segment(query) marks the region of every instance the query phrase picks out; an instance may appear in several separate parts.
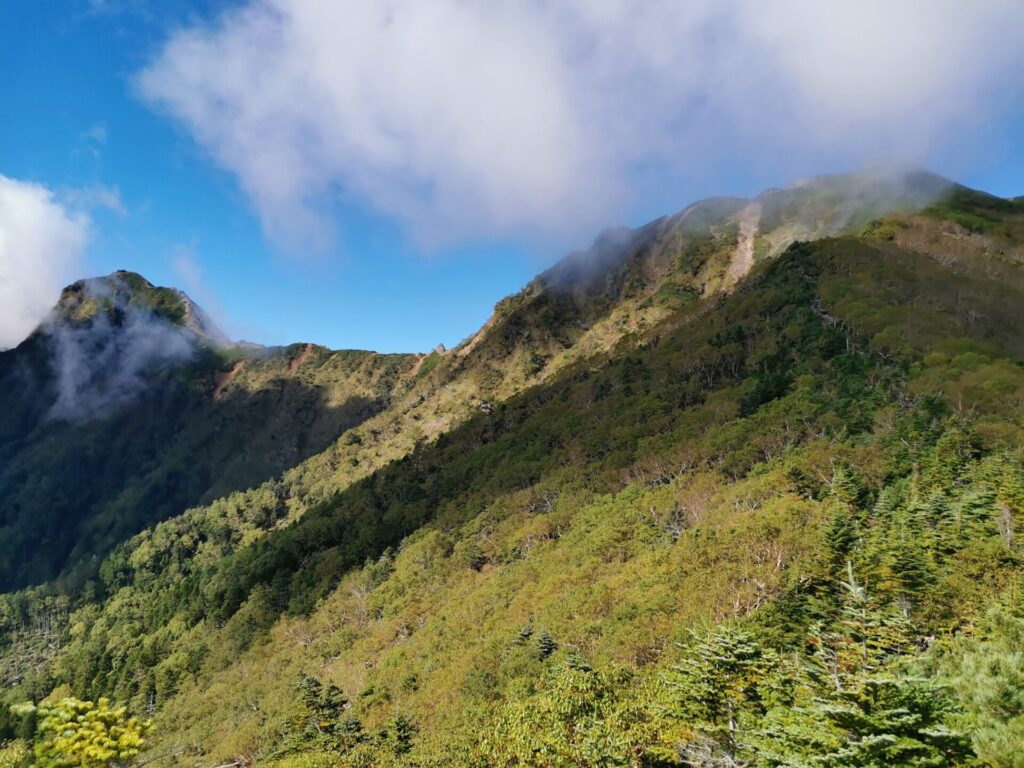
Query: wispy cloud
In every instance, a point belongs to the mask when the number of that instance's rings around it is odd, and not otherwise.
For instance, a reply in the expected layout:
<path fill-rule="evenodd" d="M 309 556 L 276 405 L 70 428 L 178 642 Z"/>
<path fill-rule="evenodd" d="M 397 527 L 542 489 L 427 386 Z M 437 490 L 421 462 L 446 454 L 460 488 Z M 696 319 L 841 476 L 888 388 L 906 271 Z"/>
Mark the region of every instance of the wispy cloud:
<path fill-rule="evenodd" d="M 12 346 L 23 340 L 47 314 L 52 307 L 62 287 L 75 278 L 89 234 L 89 218 L 83 213 L 74 211 L 59 202 L 52 192 L 42 185 L 0 176 L 0 349 Z"/>
<path fill-rule="evenodd" d="M 99 209 L 106 210 L 121 216 L 126 216 L 129 212 L 123 200 L 119 187 L 115 185 L 111 186 L 99 184 L 93 184 L 88 186 L 67 188 L 60 190 L 59 197 L 64 204 L 73 209 L 89 211 Z"/>
<path fill-rule="evenodd" d="M 481 0 L 355 0 L 333 3 L 310 0 L 253 0 L 216 20 L 176 31 L 137 81 L 144 98 L 177 119 L 219 164 L 236 174 L 272 238 L 292 248 L 325 242 L 331 235 L 329 209 L 339 200 L 354 200 L 402 220 L 421 241 L 437 243 L 478 236 L 574 234 L 603 220 L 635 194 L 640 178 L 669 186 L 701 168 L 745 158 L 783 170 L 799 159 L 841 150 L 851 161 L 922 160 L 939 148 L 976 142 L 996 125 L 1002 109 L 1024 96 L 1024 6 L 1017 0 L 862 0 L 856 3 L 823 3 L 816 0 L 692 0 L 686 3 L 604 0 L 497 2 Z"/>
<path fill-rule="evenodd" d="M 100 121 L 90 126 L 79 134 L 78 140 L 70 150 L 71 156 L 78 156 L 85 155 L 90 157 L 99 165 L 108 141 L 108 129 L 105 121 Z"/>
<path fill-rule="evenodd" d="M 98 145 L 102 145 L 106 144 L 108 136 L 107 123 L 100 121 L 92 126 L 82 133 L 82 139 L 83 139 Z"/>
<path fill-rule="evenodd" d="M 71 324 L 59 318 L 47 325 L 53 353 L 52 367 L 55 378 L 56 399 L 48 414 L 51 418 L 73 421 L 88 420 L 128 404 L 144 391 L 148 378 L 156 371 L 188 361 L 196 354 L 195 336 L 183 328 L 143 307 L 132 306 L 104 279 L 85 282 L 83 289 L 89 298 L 114 302 L 120 311 L 116 323 L 109 312 L 99 312 L 89 323 Z"/>

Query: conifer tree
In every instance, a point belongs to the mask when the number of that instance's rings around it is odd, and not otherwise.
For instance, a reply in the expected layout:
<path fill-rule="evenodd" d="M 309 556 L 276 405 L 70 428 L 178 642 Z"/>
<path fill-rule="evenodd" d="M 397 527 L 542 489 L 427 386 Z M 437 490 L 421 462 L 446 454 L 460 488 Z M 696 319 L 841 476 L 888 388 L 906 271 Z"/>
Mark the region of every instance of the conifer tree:
<path fill-rule="evenodd" d="M 546 629 L 542 629 L 538 639 L 538 648 L 540 657 L 542 660 L 547 658 L 558 650 L 558 644 Z"/>
<path fill-rule="evenodd" d="M 518 634 L 518 642 L 521 644 L 525 644 L 533 634 L 532 622 L 527 622 L 520 630 Z"/>
<path fill-rule="evenodd" d="M 725 626 L 706 638 L 697 641 L 687 650 L 682 661 L 670 670 L 664 681 L 671 694 L 666 714 L 687 724 L 693 736 L 679 746 L 680 756 L 688 765 L 719 765 L 728 767 L 744 765 L 749 756 L 751 730 L 771 697 L 772 677 L 779 664 L 777 654 L 764 647 L 750 631 Z"/>
<path fill-rule="evenodd" d="M 830 565 L 838 567 L 847 560 L 858 538 L 859 531 L 856 519 L 848 508 L 842 507 L 834 511 L 828 528 L 825 533 L 825 537 L 829 552 Z"/>
<path fill-rule="evenodd" d="M 362 727 L 357 719 L 345 717 L 348 701 L 341 689 L 333 684 L 324 685 L 314 677 L 301 673 L 295 687 L 298 693 L 298 712 L 290 737 L 284 746 L 284 751 L 318 745 L 349 748 L 362 738 Z"/>
<path fill-rule="evenodd" d="M 986 615 L 980 636 L 966 642 L 964 650 L 946 661 L 945 667 L 954 684 L 954 688 L 966 711 L 966 718 L 978 756 L 994 768 L 1024 768 L 1024 617 L 1018 608 L 1015 612 L 999 606 Z"/>
<path fill-rule="evenodd" d="M 397 714 L 388 724 L 383 736 L 383 740 L 389 750 L 395 755 L 403 755 L 411 750 L 418 730 L 412 719 L 402 714 Z"/>
<path fill-rule="evenodd" d="M 836 464 L 833 469 L 833 478 L 831 483 L 830 498 L 839 503 L 851 506 L 855 506 L 862 495 L 862 491 L 859 480 L 854 469 L 847 464 Z"/>
<path fill-rule="evenodd" d="M 816 631 L 808 642 L 813 651 L 802 668 L 804 693 L 794 707 L 773 709 L 755 740 L 761 753 L 777 765 L 818 765 L 830 768 L 943 768 L 962 764 L 973 755 L 968 737 L 953 725 L 958 712 L 948 690 L 929 679 L 913 675 L 905 662 L 915 647 L 911 625 L 902 612 L 875 604 L 850 571 L 844 584 L 845 598 L 841 618 L 834 632 Z"/>
<path fill-rule="evenodd" d="M 990 536 L 997 533 L 996 514 L 997 501 L 995 492 L 989 489 L 983 489 L 965 494 L 961 499 L 958 506 L 958 517 L 960 524 L 963 538 L 967 540 Z"/>

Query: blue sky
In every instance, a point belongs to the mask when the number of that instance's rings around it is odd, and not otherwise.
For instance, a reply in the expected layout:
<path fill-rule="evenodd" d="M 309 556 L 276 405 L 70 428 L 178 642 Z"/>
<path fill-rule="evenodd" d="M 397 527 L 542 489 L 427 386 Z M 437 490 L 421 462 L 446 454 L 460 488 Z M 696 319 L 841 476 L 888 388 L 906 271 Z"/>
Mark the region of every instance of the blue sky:
<path fill-rule="evenodd" d="M 215 166 L 171 121 L 153 111 L 135 95 L 132 79 L 181 15 L 151 17 L 146 13 L 90 13 L 88 3 L 44 3 L 16 0 L 0 5 L 0 67 L 5 85 L 0 95 L 0 174 L 42 182 L 52 188 L 106 186 L 118 188 L 125 210 L 119 213 L 101 208 L 93 212 L 95 233 L 83 265 L 87 274 L 105 274 L 121 267 L 137 271 L 158 284 L 179 286 L 195 294 L 237 336 L 274 344 L 311 340 L 333 347 L 402 351 L 430 349 L 440 341 L 452 345 L 485 320 L 497 299 L 525 283 L 543 262 L 523 255 L 523 249 L 501 243 L 458 247 L 424 255 L 408 245 L 395 225 L 363 211 L 346 218 L 346 237 L 330 252 L 301 257 L 280 254 L 265 242 L 256 216 L 231 175 Z M 196 292 L 174 265 L 185 254 L 199 265 L 203 289 Z M 201 4 L 188 13 L 208 13 Z"/>
<path fill-rule="evenodd" d="M 44 186 L 54 204 L 88 225 L 80 257 L 63 265 L 93 275 L 124 267 L 192 293 L 234 336 L 273 344 L 308 340 L 339 348 L 416 351 L 457 343 L 485 321 L 495 303 L 573 247 L 585 246 L 603 225 L 638 224 L 709 194 L 749 195 L 803 176 L 881 162 L 912 162 L 1000 195 L 1024 194 L 1024 85 L 1019 77 L 1024 23 L 1020 3 L 983 2 L 967 21 L 955 5 L 937 2 L 923 25 L 918 4 L 873 5 L 847 18 L 822 17 L 797 0 L 781 2 L 780 19 L 749 20 L 745 0 L 717 5 L 699 2 L 684 16 L 660 19 L 648 4 L 610 3 L 606 14 L 583 4 L 555 17 L 528 1 L 512 9 L 484 3 L 471 12 L 444 0 L 431 12 L 402 1 L 320 5 L 296 0 L 239 3 L 45 2 L 9 0 L 0 9 L 0 176 Z M 859 33 L 884 17 L 895 28 L 874 42 Z M 791 57 L 792 42 L 817 35 L 826 42 Z"/>

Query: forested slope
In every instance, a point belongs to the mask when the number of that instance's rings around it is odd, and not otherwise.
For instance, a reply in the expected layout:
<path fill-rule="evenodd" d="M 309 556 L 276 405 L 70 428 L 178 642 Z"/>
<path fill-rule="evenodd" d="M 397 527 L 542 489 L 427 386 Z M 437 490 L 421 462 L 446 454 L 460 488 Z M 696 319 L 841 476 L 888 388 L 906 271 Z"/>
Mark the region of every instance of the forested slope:
<path fill-rule="evenodd" d="M 179 765 L 880 765 L 1017 765 L 1024 725 L 1021 612 L 1024 402 L 1024 208 L 957 187 L 923 210 L 835 222 L 835 197 L 809 220 L 789 212 L 755 236 L 753 271 L 728 279 L 747 203 L 715 202 L 717 217 L 667 250 L 674 223 L 657 221 L 648 235 L 626 237 L 597 277 L 556 270 L 501 307 L 479 337 L 417 371 L 415 408 L 453 409 L 444 428 L 396 439 L 374 425 L 399 424 L 425 411 L 384 412 L 281 479 L 161 523 L 118 546 L 81 591 L 48 586 L 4 598 L 6 700 L 110 696 L 156 718 L 144 758 Z M 796 223 L 811 235 L 856 228 L 856 233 L 775 247 L 770 236 Z M 400 455 L 379 469 L 339 484 L 340 460 L 385 462 L 389 449 Z M 510 373 L 531 364 L 517 386 L 490 381 L 487 368 Z M 628 304 L 646 319 L 627 328 L 607 321 Z M 32 730 L 22 715 L 10 714 L 3 725 L 9 737 Z M 777 209 L 761 200 L 761 218 Z"/>
<path fill-rule="evenodd" d="M 17 348 L 0 353 L 0 387 L 5 401 L 0 423 L 0 589 L 39 583 L 63 573 L 74 589 L 94 574 L 97 560 L 137 531 L 191 507 L 264 482 L 332 444 L 340 434 L 384 409 L 406 381 L 418 357 L 351 351 L 332 352 L 309 344 L 266 350 L 228 345 L 215 331 L 209 336 L 200 310 L 181 292 L 153 286 L 133 273 L 116 273 L 108 277 L 82 281 L 65 290 L 51 319 Z"/>

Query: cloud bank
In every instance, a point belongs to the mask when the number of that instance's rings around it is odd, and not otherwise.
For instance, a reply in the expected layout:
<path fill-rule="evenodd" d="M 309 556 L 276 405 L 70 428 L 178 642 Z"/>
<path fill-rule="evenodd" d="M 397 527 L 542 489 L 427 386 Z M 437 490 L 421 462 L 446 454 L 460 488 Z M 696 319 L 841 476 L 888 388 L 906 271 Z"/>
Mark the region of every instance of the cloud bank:
<path fill-rule="evenodd" d="M 16 180 L 0 174 L 0 349 L 18 344 L 44 319 L 56 300 L 62 287 L 73 280 L 88 236 L 89 220 L 84 214 L 72 212 L 59 203 L 48 189 L 38 184 Z"/>
<path fill-rule="evenodd" d="M 926 160 L 932 152 L 991 133 L 1004 106 L 1024 97 L 1024 6 L 1017 0 L 861 0 L 855 3 L 825 3 L 818 0 L 697 0 L 675 3 L 635 0 L 437 0 L 427 3 L 410 0 L 253 0 L 217 18 L 176 32 L 137 81 L 144 98 L 179 121 L 216 162 L 236 175 L 271 237 L 286 245 L 305 247 L 329 241 L 333 205 L 364 205 L 399 220 L 422 242 L 441 244 L 472 237 L 560 235 L 592 227 L 629 202 L 644 184 L 672 185 L 703 169 L 748 162 L 784 169 L 800 158 L 841 155 L 851 161 Z"/>

